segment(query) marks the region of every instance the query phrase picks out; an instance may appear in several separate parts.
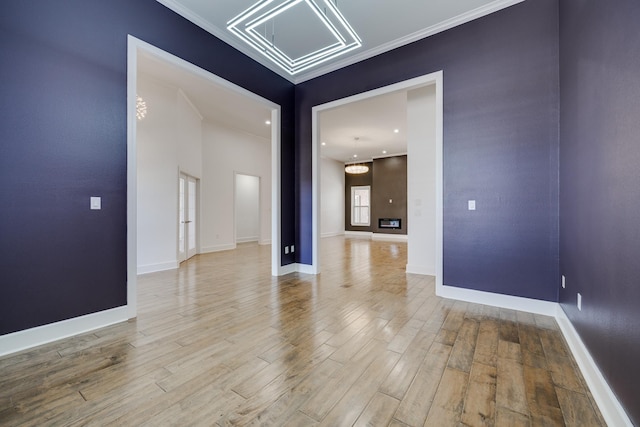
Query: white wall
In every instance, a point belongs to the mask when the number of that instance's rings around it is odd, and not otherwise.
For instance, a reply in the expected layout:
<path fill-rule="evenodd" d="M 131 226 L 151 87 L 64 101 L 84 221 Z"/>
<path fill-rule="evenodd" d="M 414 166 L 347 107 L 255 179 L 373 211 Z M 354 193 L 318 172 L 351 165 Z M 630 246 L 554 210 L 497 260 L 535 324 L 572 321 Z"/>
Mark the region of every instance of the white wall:
<path fill-rule="evenodd" d="M 345 189 L 344 164 L 329 158 L 321 158 L 321 217 L 320 228 L 322 237 L 328 237 L 344 234 L 345 214 Z"/>
<path fill-rule="evenodd" d="M 235 178 L 235 208 L 236 242 L 248 242 L 259 241 L 260 223 L 260 178 L 253 176 L 241 174 L 236 174 Z"/>
<path fill-rule="evenodd" d="M 217 123 L 204 121 L 203 128 L 202 160 L 203 164 L 201 210 L 203 219 L 201 229 L 201 252 L 211 252 L 235 248 L 236 243 L 234 229 L 234 176 L 237 173 L 261 177 L 260 196 L 261 197 L 259 244 L 269 244 L 271 240 L 271 147 L 270 140 L 229 128 Z"/>
<path fill-rule="evenodd" d="M 141 75 L 137 85 L 138 93 L 147 103 L 147 116 L 137 124 L 137 151 L 138 189 L 137 198 L 138 210 L 137 244 L 138 274 L 177 267 L 177 210 L 179 169 L 183 168 L 188 173 L 196 177 L 201 174 L 202 166 L 199 154 L 202 142 L 201 120 L 198 112 L 193 109 L 187 99 L 176 89 Z"/>
<path fill-rule="evenodd" d="M 436 157 L 435 140 L 436 136 L 435 85 L 413 90 L 407 93 L 407 113 L 408 133 L 407 137 L 408 165 L 408 250 L 407 271 L 420 274 L 436 275 L 436 261 L 437 257 L 436 238 Z"/>

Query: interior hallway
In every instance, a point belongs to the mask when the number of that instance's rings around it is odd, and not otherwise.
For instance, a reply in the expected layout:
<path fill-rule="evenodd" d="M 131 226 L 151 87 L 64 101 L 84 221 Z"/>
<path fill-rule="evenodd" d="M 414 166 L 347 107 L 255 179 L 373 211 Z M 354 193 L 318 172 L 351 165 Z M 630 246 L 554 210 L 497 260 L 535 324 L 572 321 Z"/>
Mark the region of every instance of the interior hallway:
<path fill-rule="evenodd" d="M 505 426 L 528 425 L 605 425 L 553 318 L 442 299 L 434 295 L 434 278 L 405 274 L 406 243 L 384 242 L 336 237 L 322 240 L 322 274 L 316 277 L 297 273 L 279 278 L 270 277 L 270 247 L 243 243 L 237 250 L 196 256 L 176 270 L 144 275 L 139 278 L 139 313 L 137 319 L 0 359 L 0 425 L 213 425 L 372 425 L 417 426 L 492 425 Z"/>

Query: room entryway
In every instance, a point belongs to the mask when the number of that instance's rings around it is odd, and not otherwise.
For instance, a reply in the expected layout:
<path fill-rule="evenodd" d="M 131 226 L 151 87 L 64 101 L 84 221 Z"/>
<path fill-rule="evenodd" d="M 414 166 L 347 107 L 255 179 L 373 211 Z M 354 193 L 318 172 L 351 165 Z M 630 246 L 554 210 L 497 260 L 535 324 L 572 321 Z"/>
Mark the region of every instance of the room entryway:
<path fill-rule="evenodd" d="M 178 239 L 178 257 L 180 263 L 194 256 L 197 252 L 197 228 L 198 184 L 197 179 L 184 173 L 180 173 L 179 184 L 179 197 L 178 204 L 179 208 Z"/>

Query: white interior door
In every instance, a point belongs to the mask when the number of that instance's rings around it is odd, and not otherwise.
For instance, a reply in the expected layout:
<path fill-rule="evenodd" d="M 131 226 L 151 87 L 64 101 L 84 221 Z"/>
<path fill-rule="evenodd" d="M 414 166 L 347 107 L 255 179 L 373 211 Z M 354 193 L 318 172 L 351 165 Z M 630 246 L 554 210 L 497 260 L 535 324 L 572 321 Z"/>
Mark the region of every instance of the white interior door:
<path fill-rule="evenodd" d="M 197 234 L 197 181 L 194 177 L 181 173 L 179 179 L 179 199 L 178 203 L 179 209 L 178 222 L 178 256 L 179 262 L 185 261 L 195 255 L 197 251 L 196 238 Z"/>

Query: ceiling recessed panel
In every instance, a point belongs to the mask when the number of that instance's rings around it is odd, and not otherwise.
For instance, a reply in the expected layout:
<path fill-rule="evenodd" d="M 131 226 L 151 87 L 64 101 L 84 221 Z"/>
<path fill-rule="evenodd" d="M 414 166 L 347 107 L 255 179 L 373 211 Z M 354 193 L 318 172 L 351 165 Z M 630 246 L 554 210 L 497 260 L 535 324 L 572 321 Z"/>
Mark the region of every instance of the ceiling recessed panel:
<path fill-rule="evenodd" d="M 168 7 L 294 83 L 298 83 L 379 54 L 519 3 L 525 0 L 405 0 L 399 1 L 379 0 L 169 0 L 156 0 Z M 228 30 L 228 23 L 247 11 L 257 8 L 261 9 L 241 26 L 236 27 L 240 35 Z M 280 54 L 276 52 L 267 53 L 264 40 L 270 41 L 269 25 L 275 27 L 275 45 L 280 49 L 281 61 L 277 66 L 273 59 Z M 338 51 L 331 51 L 337 37 L 328 29 L 319 29 L 319 26 L 335 27 L 344 38 L 345 47 Z M 282 12 L 282 17 L 262 16 L 280 6 L 290 8 Z M 359 48 L 350 34 L 351 30 L 363 45 Z M 252 36 L 247 26 L 255 23 Z M 339 12 L 339 16 L 334 13 L 333 9 Z M 323 61 L 310 61 L 319 58 Z M 262 18 L 267 18 L 262 22 L 258 22 Z"/>
<path fill-rule="evenodd" d="M 360 47 L 361 41 L 350 25 L 331 0 L 260 0 L 227 22 L 227 29 L 240 40 L 291 75 L 310 69 Z M 324 45 L 316 34 L 321 33 L 327 41 Z M 293 42 L 299 49 L 292 49 Z M 306 43 L 300 44 L 300 39 L 304 39 Z M 287 34 L 279 33 L 283 28 Z M 276 20 L 281 24 L 276 27 Z M 325 31 L 320 30 L 323 25 Z M 297 28 L 296 32 L 291 30 Z"/>
<path fill-rule="evenodd" d="M 304 1 L 296 6 L 268 20 L 251 31 L 264 38 L 265 42 L 271 43 L 280 50 L 289 58 L 296 61 L 311 52 L 316 52 L 329 46 L 337 46 L 341 40 L 337 37 L 321 22 L 313 11 Z M 303 46 L 297 39 L 302 33 L 308 39 Z"/>

